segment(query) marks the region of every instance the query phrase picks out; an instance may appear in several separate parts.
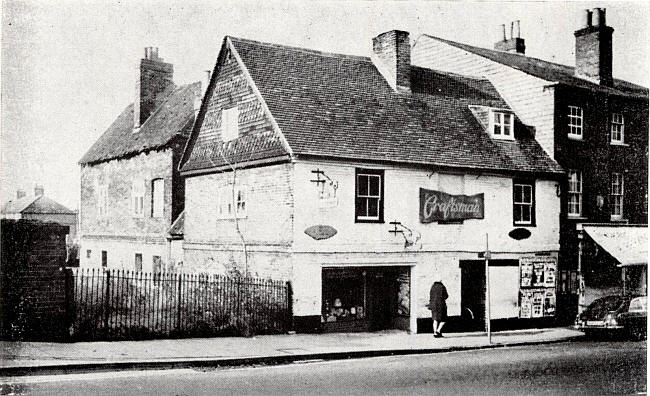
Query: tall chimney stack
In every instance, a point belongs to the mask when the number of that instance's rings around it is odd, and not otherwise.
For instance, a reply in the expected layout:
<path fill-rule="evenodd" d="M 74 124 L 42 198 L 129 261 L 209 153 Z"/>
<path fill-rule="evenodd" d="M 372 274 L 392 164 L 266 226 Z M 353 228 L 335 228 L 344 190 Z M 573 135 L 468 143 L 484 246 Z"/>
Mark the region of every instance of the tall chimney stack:
<path fill-rule="evenodd" d="M 39 197 L 44 195 L 44 187 L 41 185 L 36 185 L 34 188 L 34 193 L 35 197 Z"/>
<path fill-rule="evenodd" d="M 398 92 L 410 92 L 411 88 L 410 82 L 411 52 L 409 33 L 404 31 L 393 30 L 381 34 L 373 38 L 373 52 L 372 59 L 374 64 L 390 85 Z"/>
<path fill-rule="evenodd" d="M 19 188 L 16 192 L 16 198 L 19 199 L 20 199 L 26 196 L 26 192 L 24 190 L 20 189 Z"/>
<path fill-rule="evenodd" d="M 606 25 L 606 9 L 602 8 L 595 8 L 592 10 L 584 10 L 581 19 L 582 26 L 574 32 L 575 40 L 575 67 L 574 72 L 576 76 L 605 86 L 611 86 L 613 83 L 612 66 L 612 37 L 614 29 Z"/>
<path fill-rule="evenodd" d="M 519 20 L 511 22 L 510 27 L 510 36 L 509 40 L 506 36 L 506 25 L 504 24 L 500 25 L 500 29 L 502 32 L 502 40 L 495 43 L 494 48 L 495 50 L 515 53 L 523 55 L 525 54 L 525 40 L 521 38 L 520 21 Z"/>
<path fill-rule="evenodd" d="M 159 106 L 167 95 L 175 86 L 173 82 L 173 65 L 165 62 L 159 56 L 158 47 L 146 47 L 144 57 L 140 62 L 137 71 L 134 106 L 134 131 L 136 131 Z"/>

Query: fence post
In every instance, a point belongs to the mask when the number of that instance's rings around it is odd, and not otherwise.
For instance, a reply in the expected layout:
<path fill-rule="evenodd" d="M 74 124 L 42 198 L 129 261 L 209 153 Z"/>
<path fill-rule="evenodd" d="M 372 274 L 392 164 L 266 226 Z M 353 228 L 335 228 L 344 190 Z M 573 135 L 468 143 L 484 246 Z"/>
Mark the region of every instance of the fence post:
<path fill-rule="evenodd" d="M 72 338 L 74 329 L 76 315 L 74 282 L 75 280 L 72 268 L 64 268 L 65 282 L 65 304 L 66 310 L 65 314 L 66 322 L 66 327 L 71 331 L 68 331 L 67 338 L 70 339 Z"/>
<path fill-rule="evenodd" d="M 181 311 L 182 293 L 181 295 L 182 287 L 182 279 L 183 275 L 184 274 L 181 273 L 177 274 L 178 278 L 178 285 L 177 302 L 178 300 L 177 307 L 177 325 L 176 327 L 179 332 L 181 329 Z"/>
<path fill-rule="evenodd" d="M 285 322 L 288 327 L 288 329 L 286 330 L 293 331 L 294 329 L 293 319 L 292 304 L 292 289 L 291 282 L 287 280 L 286 285 L 286 293 L 287 303 L 286 310 L 287 318 L 286 322 Z"/>
<path fill-rule="evenodd" d="M 104 270 L 106 282 L 106 288 L 105 295 L 103 300 L 104 312 L 104 330 L 107 337 L 109 332 L 109 331 L 110 303 L 110 275 L 110 269 Z"/>

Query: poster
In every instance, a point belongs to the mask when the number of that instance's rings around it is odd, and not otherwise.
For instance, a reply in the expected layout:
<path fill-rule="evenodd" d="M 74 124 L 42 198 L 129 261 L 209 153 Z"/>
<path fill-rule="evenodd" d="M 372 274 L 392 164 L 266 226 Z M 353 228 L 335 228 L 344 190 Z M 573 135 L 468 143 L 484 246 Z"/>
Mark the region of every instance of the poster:
<path fill-rule="evenodd" d="M 556 307 L 557 262 L 555 257 L 547 256 L 529 256 L 520 258 L 520 290 L 519 313 L 519 318 L 533 318 L 550 317 L 555 315 Z"/>

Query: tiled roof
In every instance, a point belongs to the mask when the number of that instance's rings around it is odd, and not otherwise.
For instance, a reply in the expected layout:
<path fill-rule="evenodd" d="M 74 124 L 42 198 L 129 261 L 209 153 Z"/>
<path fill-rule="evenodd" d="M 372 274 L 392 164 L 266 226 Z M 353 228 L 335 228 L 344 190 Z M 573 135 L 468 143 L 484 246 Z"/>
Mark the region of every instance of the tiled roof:
<path fill-rule="evenodd" d="M 377 70 L 370 58 L 326 53 L 235 38 L 230 38 L 294 154 L 358 160 L 374 160 L 435 166 L 515 172 L 562 172 L 561 168 L 544 152 L 536 141 L 530 137 L 508 142 L 492 140 L 471 112 L 469 105 L 479 105 L 509 108 L 487 79 L 473 78 L 416 67 L 411 68 L 411 81 L 412 93 L 396 93 Z M 187 163 L 191 163 L 194 153 L 190 151 Z"/>
<path fill-rule="evenodd" d="M 550 82 L 558 82 L 563 84 L 625 96 L 648 98 L 648 88 L 619 79 L 614 79 L 613 87 L 606 87 L 575 76 L 574 71 L 574 67 L 555 63 L 531 57 L 513 53 L 477 47 L 452 41 L 429 35 L 422 35 L 466 51 L 483 57 L 495 62 L 505 65 Z"/>
<path fill-rule="evenodd" d="M 7 202 L 2 209 L 2 214 L 28 214 L 74 214 L 77 213 L 47 197 L 44 196 L 32 197 L 25 197 Z"/>
<path fill-rule="evenodd" d="M 194 99 L 201 94 L 200 82 L 190 84 L 176 87 L 168 96 L 161 105 L 141 126 L 137 133 L 133 133 L 133 104 L 126 107 L 113 123 L 91 147 L 81 159 L 79 164 L 95 163 L 123 157 L 128 157 L 143 152 L 164 147 L 176 136 L 189 133 L 194 119 Z"/>

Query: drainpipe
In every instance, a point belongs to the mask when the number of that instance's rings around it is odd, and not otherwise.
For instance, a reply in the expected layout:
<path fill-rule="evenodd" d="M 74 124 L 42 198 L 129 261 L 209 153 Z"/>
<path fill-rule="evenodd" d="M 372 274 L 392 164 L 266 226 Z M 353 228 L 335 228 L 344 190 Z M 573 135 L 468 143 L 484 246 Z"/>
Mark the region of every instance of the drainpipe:
<path fill-rule="evenodd" d="M 576 228 L 578 232 L 578 261 L 577 265 L 578 279 L 578 314 L 581 314 L 584 310 L 584 294 L 585 288 L 583 275 L 582 270 L 583 241 L 583 233 L 582 224 L 577 224 Z"/>

